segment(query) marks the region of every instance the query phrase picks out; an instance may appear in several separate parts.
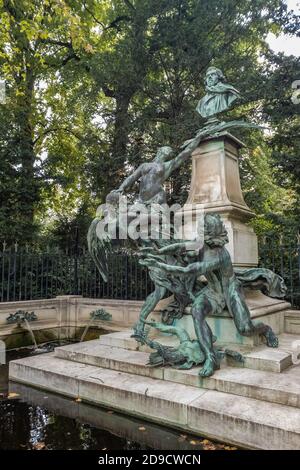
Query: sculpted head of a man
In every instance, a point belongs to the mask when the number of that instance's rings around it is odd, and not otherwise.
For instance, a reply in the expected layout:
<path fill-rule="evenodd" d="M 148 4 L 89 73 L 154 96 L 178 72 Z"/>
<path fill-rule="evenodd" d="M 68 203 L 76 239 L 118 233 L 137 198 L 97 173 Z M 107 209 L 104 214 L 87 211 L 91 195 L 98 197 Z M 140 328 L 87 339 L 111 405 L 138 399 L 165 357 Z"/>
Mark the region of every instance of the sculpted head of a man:
<path fill-rule="evenodd" d="M 209 67 L 206 73 L 205 80 L 205 82 L 206 86 L 210 87 L 215 86 L 220 82 L 221 82 L 225 81 L 225 77 L 222 71 L 219 69 L 215 67 Z"/>

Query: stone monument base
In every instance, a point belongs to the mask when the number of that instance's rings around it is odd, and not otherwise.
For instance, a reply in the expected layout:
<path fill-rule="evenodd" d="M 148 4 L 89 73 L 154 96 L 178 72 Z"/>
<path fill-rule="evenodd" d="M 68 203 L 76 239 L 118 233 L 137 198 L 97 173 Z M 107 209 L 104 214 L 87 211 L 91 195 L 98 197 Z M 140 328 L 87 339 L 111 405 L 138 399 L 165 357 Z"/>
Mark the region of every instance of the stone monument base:
<path fill-rule="evenodd" d="M 149 353 L 131 338 L 132 330 L 103 335 L 100 339 L 56 348 L 54 353 L 11 361 L 9 372 L 11 380 L 69 397 L 97 406 L 106 406 L 130 415 L 209 438 L 251 449 L 300 449 L 300 365 L 292 365 L 292 352 L 296 341 L 300 342 L 300 334 L 293 334 L 292 324 L 299 325 L 300 311 L 276 311 L 273 304 L 269 313 L 260 311 L 259 315 L 277 325 L 279 330 L 279 349 L 272 349 L 262 345 L 235 343 L 235 348 L 240 348 L 245 357 L 244 365 L 223 360 L 220 369 L 210 378 L 199 378 L 199 366 L 188 370 L 180 370 L 167 367 L 152 368 L 148 365 Z M 289 335 L 285 332 L 286 318 L 294 320 L 288 322 Z M 166 336 L 161 340 L 170 345 L 172 338 Z M 14 392 L 14 383 L 11 381 L 10 390 Z"/>
<path fill-rule="evenodd" d="M 185 229 L 185 238 L 192 239 L 196 236 L 195 225 L 189 221 L 198 220 L 198 213 L 216 213 L 221 216 L 228 233 L 229 243 L 226 247 L 230 254 L 234 266 L 243 268 L 250 268 L 258 266 L 258 246 L 257 237 L 249 223 L 254 214 L 246 204 L 241 189 L 239 170 L 239 151 L 245 145 L 231 134 L 223 131 L 220 135 L 204 139 L 192 155 L 192 176 L 190 192 L 186 204 L 181 212 L 189 220 Z"/>

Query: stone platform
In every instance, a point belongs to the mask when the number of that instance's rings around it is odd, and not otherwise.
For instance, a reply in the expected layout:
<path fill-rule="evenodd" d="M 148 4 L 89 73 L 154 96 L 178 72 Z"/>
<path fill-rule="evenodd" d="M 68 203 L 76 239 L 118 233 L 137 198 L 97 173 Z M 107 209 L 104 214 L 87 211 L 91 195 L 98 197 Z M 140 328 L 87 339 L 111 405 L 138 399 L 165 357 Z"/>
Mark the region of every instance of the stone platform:
<path fill-rule="evenodd" d="M 188 434 L 182 435 L 180 431 L 149 422 L 145 423 L 142 419 L 114 412 L 105 408 L 98 408 L 95 411 L 95 406 L 83 402 L 79 402 L 67 397 L 48 392 L 46 397 L 45 392 L 19 383 L 11 383 L 12 391 L 20 396 L 20 401 L 47 409 L 48 411 L 57 415 L 67 417 L 85 425 L 90 425 L 131 442 L 138 442 L 144 448 L 150 448 L 158 450 L 168 450 L 173 449 L 182 450 L 202 450 L 203 444 L 201 440 L 195 440 L 194 436 Z"/>
<path fill-rule="evenodd" d="M 199 378 L 197 367 L 187 371 L 168 368 L 152 368 L 147 365 L 149 354 L 130 337 L 131 330 L 103 335 L 100 339 L 56 348 L 54 353 L 17 360 L 10 363 L 10 380 L 15 381 L 69 397 L 78 398 L 87 403 L 110 407 L 130 415 L 209 438 L 251 449 L 300 449 L 300 365 L 293 365 L 291 355 L 294 341 L 300 341 L 300 335 L 283 333 L 279 335 L 280 345 L 278 349 L 269 349 L 262 345 L 252 347 L 241 345 L 246 360 L 244 366 L 235 367 L 232 363 L 223 361 L 221 369 L 209 378 Z M 171 338 L 166 336 L 164 340 L 167 344 Z M 294 311 L 295 318 L 300 313 Z"/>

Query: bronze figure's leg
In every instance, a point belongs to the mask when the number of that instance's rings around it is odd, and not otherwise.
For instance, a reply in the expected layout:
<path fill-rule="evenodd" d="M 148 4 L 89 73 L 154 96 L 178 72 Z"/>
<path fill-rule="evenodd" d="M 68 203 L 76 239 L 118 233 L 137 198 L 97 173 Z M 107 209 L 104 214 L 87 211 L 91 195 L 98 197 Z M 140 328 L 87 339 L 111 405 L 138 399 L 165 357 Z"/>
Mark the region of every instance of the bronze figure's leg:
<path fill-rule="evenodd" d="M 138 336 L 142 333 L 144 332 L 145 324 L 144 322 L 152 311 L 154 310 L 159 301 L 163 299 L 165 295 L 167 290 L 164 287 L 156 285 L 154 292 L 151 293 L 146 299 L 142 307 L 138 322 L 134 325 L 134 335 L 132 336 Z"/>
<path fill-rule="evenodd" d="M 278 339 L 271 327 L 261 322 L 254 323 L 250 318 L 248 319 L 245 318 L 239 319 L 234 318 L 235 324 L 239 333 L 244 336 L 252 336 L 256 334 L 264 336 L 268 347 L 274 347 L 274 348 L 278 347 Z"/>
<path fill-rule="evenodd" d="M 200 347 L 205 356 L 205 360 L 204 364 L 199 373 L 202 377 L 206 377 L 213 374 L 214 370 L 219 369 L 219 361 L 214 350 L 213 345 L 213 337 L 212 332 L 210 328 L 205 319 L 206 316 L 213 313 L 215 309 L 213 301 L 211 301 L 208 295 L 201 293 L 196 299 L 193 305 L 191 312 L 193 317 L 195 330 Z"/>
<path fill-rule="evenodd" d="M 237 286 L 237 290 L 231 293 L 230 304 L 231 304 L 234 322 L 239 333 L 244 336 L 252 336 L 256 334 L 264 336 L 268 347 L 278 347 L 278 338 L 274 333 L 271 327 L 261 322 L 255 323 L 251 320 L 250 313 L 240 286 Z"/>

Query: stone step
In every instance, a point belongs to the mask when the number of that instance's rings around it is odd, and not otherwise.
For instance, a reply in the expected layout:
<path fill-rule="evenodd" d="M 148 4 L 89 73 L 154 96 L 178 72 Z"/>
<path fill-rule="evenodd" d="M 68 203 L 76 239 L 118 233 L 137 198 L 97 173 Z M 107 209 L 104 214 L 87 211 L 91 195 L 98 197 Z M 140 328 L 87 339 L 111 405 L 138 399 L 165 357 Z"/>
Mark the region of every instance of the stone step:
<path fill-rule="evenodd" d="M 300 354 L 300 334 L 291 334 L 285 333 L 279 336 L 280 345 L 280 349 L 287 352 L 292 353 L 294 352 L 298 345 L 299 352 Z"/>
<path fill-rule="evenodd" d="M 291 449 L 300 449 L 300 410 L 289 406 L 280 405 L 250 398 L 241 397 L 228 393 L 201 389 L 168 381 L 151 378 L 64 360 L 51 354 L 15 360 L 10 362 L 9 379 L 74 398 L 78 401 L 109 407 L 151 421 L 217 440 L 249 448 L 286 450 Z"/>
<path fill-rule="evenodd" d="M 83 402 L 76 401 L 70 398 L 47 391 L 47 396 L 45 396 L 45 391 L 16 382 L 10 382 L 10 392 L 19 394 L 21 402 L 44 408 L 57 415 L 67 417 L 85 425 L 87 424 L 95 428 L 106 431 L 125 440 L 135 442 L 139 442 L 142 448 L 150 448 L 158 450 L 165 450 L 176 449 L 177 451 L 184 450 L 202 450 L 201 440 L 195 441 L 193 435 L 186 435 L 185 439 L 180 435 L 183 431 L 176 430 L 150 422 L 145 423 L 143 419 L 137 418 L 116 412 L 112 412 L 103 407 L 99 407 L 95 408 L 95 405 Z M 146 430 L 141 432 L 141 426 Z"/>
<path fill-rule="evenodd" d="M 182 370 L 165 367 L 152 368 L 148 366 L 149 354 L 144 352 L 135 351 L 104 345 L 96 340 L 56 348 L 55 357 L 74 362 L 86 364 L 142 376 L 155 378 L 204 389 L 216 390 L 242 396 L 295 407 L 300 407 L 300 367 L 293 367 L 289 370 L 280 374 L 272 372 L 253 370 L 245 368 L 230 367 L 225 365 L 221 370 L 215 372 L 213 376 L 208 378 L 201 378 L 198 374 L 200 367 L 196 367 L 190 370 Z"/>
<path fill-rule="evenodd" d="M 134 351 L 105 345 L 101 344 L 99 340 L 92 340 L 86 342 L 71 344 L 64 347 L 59 347 L 55 348 L 55 357 L 71 361 L 95 366 L 105 368 L 109 368 L 115 370 L 154 378 L 163 379 L 163 368 L 155 368 L 147 366 L 149 359 L 149 354 L 145 352 Z"/>
<path fill-rule="evenodd" d="M 111 334 L 100 335 L 99 340 L 101 344 L 108 346 L 116 347 L 130 350 L 135 351 L 140 351 L 149 353 L 153 351 L 150 347 L 140 344 L 132 337 L 133 331 L 128 329 Z M 173 346 L 179 344 L 179 341 L 173 336 L 166 334 L 163 334 L 154 340 L 159 340 L 163 345 L 169 346 Z"/>
<path fill-rule="evenodd" d="M 279 339 L 283 336 L 284 338 L 284 346 L 277 349 L 269 348 L 265 346 L 258 346 L 254 348 L 245 346 L 240 346 L 236 344 L 227 344 L 226 347 L 239 352 L 244 356 L 245 360 L 244 364 L 240 364 L 229 358 L 227 358 L 228 365 L 233 366 L 243 367 L 256 370 L 275 372 L 279 373 L 286 369 L 292 365 L 292 359 L 291 352 L 287 347 L 287 343 L 294 341 L 295 335 L 280 335 Z M 126 330 L 121 332 L 104 335 L 101 335 L 99 340 L 102 345 L 122 348 L 133 351 L 141 351 L 150 353 L 151 349 L 146 346 L 142 346 L 137 343 L 134 338 L 131 338 L 132 330 Z M 164 345 L 173 346 L 178 344 L 178 340 L 174 340 L 174 337 L 166 335 L 162 335 L 155 339 Z M 292 336 L 289 341 L 288 336 Z"/>
<path fill-rule="evenodd" d="M 206 389 L 215 390 L 236 395 L 265 401 L 271 403 L 275 403 L 300 408 L 300 366 L 295 366 L 286 371 L 281 374 L 270 372 L 258 371 L 249 369 L 226 367 L 215 372 L 213 376 L 208 378 L 199 378 L 198 372 L 200 368 L 194 368 L 188 371 L 184 371 L 177 369 L 166 368 L 164 372 L 164 380 L 177 382 L 197 387 L 202 387 Z"/>

